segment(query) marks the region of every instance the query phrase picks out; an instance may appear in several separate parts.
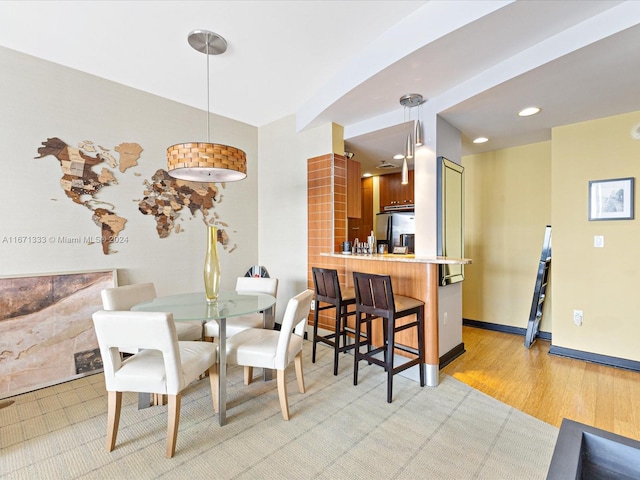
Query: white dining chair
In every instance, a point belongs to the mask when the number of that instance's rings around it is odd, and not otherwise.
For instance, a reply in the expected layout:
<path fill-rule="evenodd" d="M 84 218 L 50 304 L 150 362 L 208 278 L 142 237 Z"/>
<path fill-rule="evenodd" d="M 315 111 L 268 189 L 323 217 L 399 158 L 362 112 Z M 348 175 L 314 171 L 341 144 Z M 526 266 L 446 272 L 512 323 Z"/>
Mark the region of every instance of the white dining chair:
<path fill-rule="evenodd" d="M 245 384 L 249 384 L 253 376 L 253 367 L 277 370 L 277 386 L 282 415 L 285 420 L 289 420 L 289 411 L 286 384 L 285 369 L 294 360 L 298 386 L 300 393 L 305 393 L 302 363 L 302 355 L 304 335 L 313 296 L 313 291 L 308 289 L 289 300 L 283 319 L 280 331 L 253 328 L 244 330 L 231 337 L 227 341 L 227 364 L 244 365 Z"/>
<path fill-rule="evenodd" d="M 249 294 L 261 293 L 270 295 L 274 297 L 277 297 L 278 282 L 278 278 L 242 277 L 237 277 L 235 290 L 240 294 L 244 293 Z M 226 321 L 226 337 L 228 338 L 240 332 L 249 328 L 263 328 L 263 324 L 264 320 L 262 312 L 248 314 L 229 318 Z M 210 321 L 205 323 L 204 328 L 204 335 L 205 339 L 213 339 L 219 337 L 219 324 L 215 321 Z M 271 316 L 275 317 L 275 305 L 272 310 Z"/>
<path fill-rule="evenodd" d="M 170 459 L 175 452 L 180 416 L 181 395 L 188 385 L 199 378 L 202 373 L 209 373 L 214 412 L 218 402 L 217 392 L 218 384 L 217 345 L 207 342 L 178 340 L 172 314 L 161 312 L 100 311 L 93 314 L 93 321 L 103 363 L 106 388 L 108 395 L 108 405 L 106 450 L 110 453 L 115 447 L 121 411 L 122 392 L 146 392 L 162 395 L 168 395 L 168 421 L 165 456 Z M 138 353 L 122 360 L 120 351 L 135 348 Z"/>
<path fill-rule="evenodd" d="M 157 297 L 154 283 L 141 283 L 110 288 L 102 290 L 101 295 L 104 310 L 113 310 L 122 311 L 129 310 L 136 304 L 155 299 Z M 190 341 L 201 340 L 203 331 L 201 322 L 195 321 L 188 321 L 184 322 L 176 322 L 176 330 L 179 340 L 184 341 Z M 137 353 L 135 351 L 124 353 Z"/>

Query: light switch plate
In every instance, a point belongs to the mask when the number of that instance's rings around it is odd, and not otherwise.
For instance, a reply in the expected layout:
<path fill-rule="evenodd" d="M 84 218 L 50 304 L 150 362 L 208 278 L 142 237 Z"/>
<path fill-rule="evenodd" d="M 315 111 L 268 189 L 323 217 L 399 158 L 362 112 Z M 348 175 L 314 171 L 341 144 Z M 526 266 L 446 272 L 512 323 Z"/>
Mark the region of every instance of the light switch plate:
<path fill-rule="evenodd" d="M 599 235 L 595 235 L 594 238 L 594 247 L 597 248 L 603 248 L 604 246 L 604 236 Z"/>

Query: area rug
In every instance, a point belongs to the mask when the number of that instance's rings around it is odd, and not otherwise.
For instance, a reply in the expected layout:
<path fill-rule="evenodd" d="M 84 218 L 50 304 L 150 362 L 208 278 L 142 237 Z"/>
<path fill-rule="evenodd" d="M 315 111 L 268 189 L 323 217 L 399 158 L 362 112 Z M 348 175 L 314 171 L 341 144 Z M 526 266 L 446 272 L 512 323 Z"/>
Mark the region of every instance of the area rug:
<path fill-rule="evenodd" d="M 332 350 L 319 345 L 317 363 L 311 363 L 309 342 L 305 342 L 305 394 L 298 393 L 293 367 L 287 373 L 291 420 L 282 420 L 275 381 L 265 382 L 257 378 L 249 387 L 242 384 L 242 370 L 238 367 L 228 368 L 228 424 L 222 427 L 213 413 L 208 379 L 194 384 L 184 393 L 176 453 L 172 460 L 164 457 L 167 415 L 166 406 L 137 410 L 137 395 L 125 393 L 116 448 L 109 454 L 105 450 L 107 400 L 101 373 L 14 397 L 15 404 L 0 410 L 0 479 L 149 479 L 153 478 L 200 479 L 371 479 L 545 479 L 559 430 L 442 374 L 439 387 L 420 387 L 414 380 L 395 376 L 393 403 L 386 403 L 386 375 L 380 367 L 361 362 L 358 386 L 353 385 L 353 356 L 342 355 L 338 377 L 332 374 Z"/>

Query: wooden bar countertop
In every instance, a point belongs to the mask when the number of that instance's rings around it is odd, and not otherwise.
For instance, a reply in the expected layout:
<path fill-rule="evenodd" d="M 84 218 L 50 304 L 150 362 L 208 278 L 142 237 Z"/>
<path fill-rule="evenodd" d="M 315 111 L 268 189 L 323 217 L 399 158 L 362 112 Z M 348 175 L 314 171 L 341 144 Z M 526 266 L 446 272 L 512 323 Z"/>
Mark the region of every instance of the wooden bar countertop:
<path fill-rule="evenodd" d="M 345 254 L 332 252 L 330 253 L 320 253 L 321 256 L 346 259 L 369 260 L 392 262 L 420 263 L 425 264 L 471 264 L 473 260 L 466 258 L 459 258 L 438 256 L 434 257 L 417 257 L 413 254 Z"/>

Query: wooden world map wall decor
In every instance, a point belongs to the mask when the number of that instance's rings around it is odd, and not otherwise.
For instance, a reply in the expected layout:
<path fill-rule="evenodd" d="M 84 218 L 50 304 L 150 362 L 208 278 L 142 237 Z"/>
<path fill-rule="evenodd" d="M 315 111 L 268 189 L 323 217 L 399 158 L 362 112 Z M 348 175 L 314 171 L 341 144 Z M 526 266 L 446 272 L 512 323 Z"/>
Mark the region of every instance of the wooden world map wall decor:
<path fill-rule="evenodd" d="M 118 154 L 117 158 L 109 149 L 95 144 L 91 141 L 81 141 L 77 147 L 73 147 L 56 137 L 46 139 L 38 150 L 39 155 L 36 159 L 52 156 L 58 160 L 62 171 L 60 183 L 64 193 L 71 201 L 88 209 L 91 213 L 93 222 L 100 228 L 98 234 L 85 236 L 81 238 L 60 238 L 58 243 L 80 243 L 89 244 L 100 243 L 104 254 L 117 253 L 116 246 L 128 242 L 128 238 L 120 235 L 129 220 L 117 214 L 115 206 L 98 199 L 101 189 L 119 185 L 113 169 L 117 167 L 120 173 L 124 174 L 138 165 L 143 149 L 138 143 L 121 143 L 112 149 Z M 194 217 L 199 211 L 206 224 L 216 225 L 220 233 L 219 240 L 225 250 L 234 251 L 238 245 L 231 246 L 225 228 L 229 225 L 219 219 L 217 213 L 213 212 L 216 203 L 220 203 L 222 198 L 217 184 L 184 181 L 171 178 L 165 170 L 159 168 L 150 180 L 144 180 L 144 195 L 137 205 L 141 214 L 153 216 L 159 238 L 165 238 L 172 233 L 179 234 L 183 229 L 180 222 L 183 211 Z M 100 166 L 99 172 L 93 169 Z"/>

